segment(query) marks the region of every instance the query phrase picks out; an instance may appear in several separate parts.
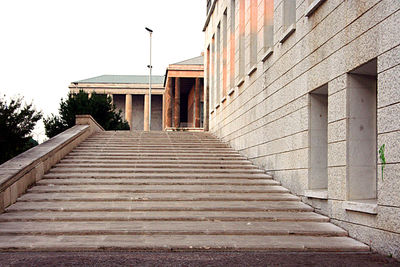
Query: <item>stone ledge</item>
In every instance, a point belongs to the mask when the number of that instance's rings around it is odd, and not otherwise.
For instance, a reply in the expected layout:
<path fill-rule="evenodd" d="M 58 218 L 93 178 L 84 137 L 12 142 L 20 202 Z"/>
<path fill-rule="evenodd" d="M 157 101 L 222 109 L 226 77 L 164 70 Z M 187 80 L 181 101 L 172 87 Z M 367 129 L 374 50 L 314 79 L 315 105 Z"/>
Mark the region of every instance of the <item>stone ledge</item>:
<path fill-rule="evenodd" d="M 279 43 L 282 43 L 287 40 L 296 29 L 296 26 L 294 22 L 293 24 L 291 24 L 285 32 L 284 32 L 279 40 Z"/>
<path fill-rule="evenodd" d="M 273 48 L 271 47 L 269 48 L 268 49 L 262 57 L 262 62 L 265 62 L 273 53 Z"/>
<path fill-rule="evenodd" d="M 369 199 L 365 200 L 344 201 L 343 207 L 347 210 L 353 211 L 366 213 L 376 215 L 377 213 L 377 200 L 375 199 Z"/>
<path fill-rule="evenodd" d="M 18 197 L 24 193 L 29 186 L 40 180 L 45 173 L 62 158 L 81 142 L 93 133 L 98 131 L 102 131 L 102 127 L 97 124 L 91 116 L 85 115 L 77 117 L 77 125 L 76 125 L 41 144 L 28 150 L 20 154 L 6 162 L 0 165 L 0 214 L 8 206 L 14 203 Z M 87 124 L 83 125 L 85 121 Z"/>
<path fill-rule="evenodd" d="M 306 10 L 305 13 L 305 17 L 308 17 L 314 13 L 315 11 L 325 0 L 314 0 L 309 6 Z"/>
<path fill-rule="evenodd" d="M 257 65 L 256 64 L 252 66 L 249 70 L 247 74 L 249 76 L 251 76 L 257 69 Z"/>
<path fill-rule="evenodd" d="M 328 199 L 328 190 L 326 189 L 313 189 L 311 190 L 305 190 L 304 195 L 309 198 L 314 198 L 326 200 Z"/>
<path fill-rule="evenodd" d="M 244 77 L 240 79 L 237 84 L 237 87 L 240 87 L 244 82 Z"/>

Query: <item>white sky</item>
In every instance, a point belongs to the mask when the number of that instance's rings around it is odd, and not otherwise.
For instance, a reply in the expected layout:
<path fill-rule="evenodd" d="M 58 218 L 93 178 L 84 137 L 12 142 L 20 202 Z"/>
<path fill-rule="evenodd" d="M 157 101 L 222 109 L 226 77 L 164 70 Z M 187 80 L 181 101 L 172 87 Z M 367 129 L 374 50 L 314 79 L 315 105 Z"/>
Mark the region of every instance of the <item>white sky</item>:
<path fill-rule="evenodd" d="M 45 116 L 58 112 L 60 98 L 66 98 L 70 82 L 106 74 L 148 74 L 149 54 L 149 35 L 143 27 L 153 28 L 153 75 L 165 75 L 166 65 L 200 55 L 203 50 L 204 38 L 202 30 L 205 20 L 206 1 L 202 0 L 58 0 L 0 0 L 0 93 L 8 98 L 18 95 L 24 96 L 26 101 L 32 101 L 38 110 L 42 110 Z M 40 121 L 34 136 L 42 140 L 44 129 Z"/>

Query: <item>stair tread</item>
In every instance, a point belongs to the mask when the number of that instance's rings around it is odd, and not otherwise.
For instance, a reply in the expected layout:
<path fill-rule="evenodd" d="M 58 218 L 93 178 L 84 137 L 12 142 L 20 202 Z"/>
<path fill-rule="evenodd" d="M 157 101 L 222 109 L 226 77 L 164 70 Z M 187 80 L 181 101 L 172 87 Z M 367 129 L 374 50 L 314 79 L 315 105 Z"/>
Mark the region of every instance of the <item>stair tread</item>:
<path fill-rule="evenodd" d="M 81 193 L 83 192 L 75 193 L 44 193 L 41 192 L 37 193 L 27 193 L 19 198 L 20 201 L 149 201 L 153 200 L 172 201 L 199 200 L 197 201 L 206 200 L 246 200 L 250 201 L 254 200 L 277 201 L 298 201 L 300 198 L 288 193 L 274 193 L 270 194 L 256 193 L 247 194 L 249 193 L 182 193 L 96 193 Z"/>
<path fill-rule="evenodd" d="M 167 251 L 176 250 L 241 250 L 291 251 L 334 251 L 338 252 L 355 251 L 369 251 L 369 247 L 364 244 L 348 237 L 325 237 L 303 236 L 256 236 L 210 235 L 191 235 L 187 236 L 181 235 L 177 236 L 171 235 L 157 235 L 153 236 L 149 235 L 136 236 L 128 235 L 112 235 L 86 236 L 65 235 L 61 236 L 0 236 L 0 250 L 35 250 L 58 251 L 109 250 L 163 250 Z"/>
<path fill-rule="evenodd" d="M 17 202 L 5 210 L 10 211 L 38 211 L 42 210 L 67 211 L 128 211 L 132 210 L 143 211 L 149 211 L 160 210 L 165 211 L 171 210 L 213 211 L 314 211 L 311 207 L 301 202 L 293 201 L 278 201 L 274 202 L 268 201 L 199 201 L 201 202 L 185 201 L 168 202 L 160 201 L 138 202 L 110 201 L 100 202 L 88 202 L 70 201 L 66 202 L 56 201 L 47 201 L 42 202 Z"/>
<path fill-rule="evenodd" d="M 238 221 L 234 222 L 230 221 L 176 221 L 172 223 L 166 223 L 158 221 L 135 221 L 135 223 L 124 221 L 114 221 L 64 222 L 57 221 L 53 222 L 0 222 L 0 235 L 5 234 L 25 234 L 29 235 L 34 234 L 105 234 L 161 234 L 165 233 L 178 234 L 243 234 L 266 235 L 287 235 L 291 234 L 306 235 L 346 236 L 347 232 L 340 228 L 330 223 L 324 222 L 254 222 Z"/>
<path fill-rule="evenodd" d="M 236 221 L 240 220 L 251 221 L 258 220 L 271 221 L 321 221 L 328 222 L 328 218 L 317 213 L 304 211 L 305 212 L 287 212 L 271 211 L 267 212 L 261 211 L 154 211 L 150 213 L 143 211 L 107 212 L 109 211 L 70 212 L 66 211 L 61 212 L 53 211 L 11 211 L 0 216 L 0 221 L 35 220 L 48 220 L 52 221 L 56 220 L 75 221 L 89 221 L 94 220 L 107 221 L 112 220 L 116 221 L 121 220 L 126 220 L 130 221 L 137 220 L 162 220 L 166 221 L 177 220 L 185 221 L 190 220 L 232 220 Z"/>

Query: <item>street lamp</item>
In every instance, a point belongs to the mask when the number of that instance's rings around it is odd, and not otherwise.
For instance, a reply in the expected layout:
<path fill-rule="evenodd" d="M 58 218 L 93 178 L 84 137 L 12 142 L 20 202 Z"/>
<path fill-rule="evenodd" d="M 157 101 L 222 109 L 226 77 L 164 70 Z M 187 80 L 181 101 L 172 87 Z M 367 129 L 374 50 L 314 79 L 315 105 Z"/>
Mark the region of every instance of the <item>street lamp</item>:
<path fill-rule="evenodd" d="M 150 36 L 150 63 L 147 67 L 149 68 L 149 132 L 151 129 L 151 86 L 152 70 L 152 66 L 151 62 L 152 56 L 152 36 L 153 30 L 147 27 L 144 28 L 149 32 Z"/>

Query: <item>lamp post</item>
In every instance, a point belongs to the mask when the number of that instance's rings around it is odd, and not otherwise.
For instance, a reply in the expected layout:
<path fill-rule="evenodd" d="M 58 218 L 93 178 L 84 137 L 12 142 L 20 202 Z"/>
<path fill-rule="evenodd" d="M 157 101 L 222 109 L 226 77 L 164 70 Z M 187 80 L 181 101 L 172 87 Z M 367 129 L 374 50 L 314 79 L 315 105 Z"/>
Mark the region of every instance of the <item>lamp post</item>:
<path fill-rule="evenodd" d="M 152 36 L 153 30 L 147 27 L 144 28 L 149 32 L 150 36 L 150 63 L 147 67 L 149 68 L 149 132 L 151 129 L 151 89 L 152 69 L 152 65 L 151 61 L 152 57 Z"/>

